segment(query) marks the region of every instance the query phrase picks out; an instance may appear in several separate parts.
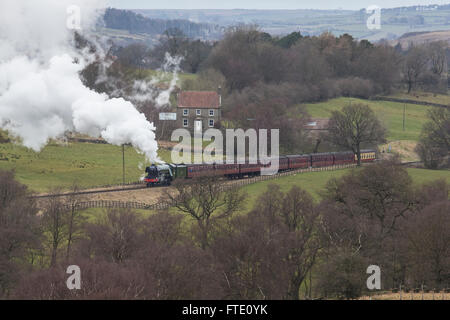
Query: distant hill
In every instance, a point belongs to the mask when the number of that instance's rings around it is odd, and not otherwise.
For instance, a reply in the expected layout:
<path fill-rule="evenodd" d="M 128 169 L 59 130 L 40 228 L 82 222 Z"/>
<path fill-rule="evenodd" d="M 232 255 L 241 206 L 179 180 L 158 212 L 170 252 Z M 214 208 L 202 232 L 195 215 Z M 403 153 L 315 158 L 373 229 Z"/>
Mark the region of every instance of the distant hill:
<path fill-rule="evenodd" d="M 262 30 L 273 35 L 283 35 L 299 31 L 304 35 L 318 35 L 324 32 L 331 32 L 337 36 L 347 33 L 358 39 L 365 39 L 375 42 L 382 39 L 391 41 L 399 39 L 403 34 L 415 35 L 414 39 L 418 41 L 427 41 L 428 37 L 436 36 L 440 39 L 445 40 L 445 32 L 450 31 L 450 5 L 432 6 L 418 6 L 383 9 L 381 19 L 382 24 L 380 30 L 370 30 L 366 27 L 369 15 L 364 9 L 356 11 L 348 10 L 246 10 L 242 9 L 226 10 L 161 10 L 139 9 L 129 10 L 107 9 L 104 17 L 105 23 L 103 33 L 120 43 L 142 41 L 150 45 L 155 44 L 164 31 L 171 28 L 177 28 L 183 31 L 189 38 L 208 40 L 216 40 L 220 38 L 228 27 L 243 24 L 259 26 Z M 419 36 L 426 33 L 436 33 L 435 35 Z"/>
<path fill-rule="evenodd" d="M 410 43 L 416 44 L 420 44 L 432 42 L 437 41 L 443 41 L 447 43 L 450 49 L 450 30 L 445 31 L 421 32 L 408 33 L 404 34 L 397 40 L 390 42 L 394 45 L 401 44 L 403 48 L 407 48 Z"/>
<path fill-rule="evenodd" d="M 219 27 L 215 25 L 206 23 L 197 23 L 183 19 L 159 19 L 149 18 L 129 10 L 121 10 L 112 8 L 108 8 L 105 12 L 104 17 L 104 27 L 102 30 L 103 33 L 120 42 L 125 42 L 142 41 L 152 45 L 166 30 L 176 28 L 181 30 L 189 38 L 209 40 L 218 38 L 221 34 Z"/>
<path fill-rule="evenodd" d="M 226 10 L 219 9 L 215 10 L 186 10 L 168 9 L 164 10 L 136 9 L 132 11 L 152 19 L 182 19 L 198 23 L 216 24 L 225 27 L 241 24 L 250 24 L 257 25 L 263 30 L 274 35 L 284 35 L 298 30 L 305 35 L 318 35 L 326 31 L 331 32 L 337 36 L 345 33 L 349 33 L 356 38 L 377 41 L 383 39 L 394 40 L 406 33 L 413 32 L 427 32 L 441 30 L 450 30 L 450 5 L 432 5 L 428 6 L 417 6 L 383 9 L 381 17 L 382 23 L 381 30 L 368 30 L 367 21 L 370 15 L 363 9 L 354 11 L 350 10 L 246 10 L 242 9 Z"/>

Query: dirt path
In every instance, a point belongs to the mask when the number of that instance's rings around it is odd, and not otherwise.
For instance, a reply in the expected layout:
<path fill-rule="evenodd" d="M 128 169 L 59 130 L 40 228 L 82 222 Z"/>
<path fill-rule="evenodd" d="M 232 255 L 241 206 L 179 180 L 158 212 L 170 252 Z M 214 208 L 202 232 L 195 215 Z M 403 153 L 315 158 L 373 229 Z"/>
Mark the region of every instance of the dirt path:
<path fill-rule="evenodd" d="M 170 188 L 167 187 L 159 187 L 155 188 L 149 188 L 137 190 L 127 190 L 116 192 L 96 194 L 87 195 L 83 195 L 82 197 L 84 201 L 107 200 L 119 201 L 126 202 L 138 202 L 148 204 L 153 204 L 159 202 L 162 197 L 163 197 L 165 192 Z"/>

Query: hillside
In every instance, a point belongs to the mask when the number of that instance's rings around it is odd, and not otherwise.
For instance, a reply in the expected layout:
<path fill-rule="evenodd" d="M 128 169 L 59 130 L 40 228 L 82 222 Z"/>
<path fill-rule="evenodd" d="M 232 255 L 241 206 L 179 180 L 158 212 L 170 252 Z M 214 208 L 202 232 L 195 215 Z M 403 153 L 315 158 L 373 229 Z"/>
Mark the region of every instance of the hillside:
<path fill-rule="evenodd" d="M 393 153 L 399 154 L 403 162 L 416 161 L 420 160 L 414 149 L 420 136 L 422 128 L 427 119 L 427 110 L 434 107 L 429 107 L 421 105 L 397 103 L 398 102 L 375 101 L 352 98 L 344 98 L 343 97 L 324 102 L 307 104 L 306 107 L 308 112 L 314 120 L 319 119 L 328 119 L 333 111 L 339 110 L 349 103 L 360 103 L 369 105 L 381 120 L 387 129 L 387 144 L 379 146 L 381 151 L 387 151 L 390 147 Z M 450 97 L 443 95 L 434 96 L 424 93 L 414 100 L 434 102 L 449 103 Z M 398 93 L 392 97 L 407 98 L 412 99 L 407 95 Z M 405 127 L 403 130 L 403 112 L 405 115 Z"/>
<path fill-rule="evenodd" d="M 447 43 L 450 49 L 450 30 L 445 30 L 447 31 L 443 31 L 423 32 L 409 33 L 405 34 L 397 40 L 391 42 L 393 46 L 399 43 L 406 49 L 410 43 L 417 44 L 421 44 L 433 42 L 438 41 L 443 41 Z"/>
<path fill-rule="evenodd" d="M 336 35 L 348 33 L 359 39 L 367 39 L 371 41 L 377 41 L 381 39 L 387 39 L 394 40 L 406 33 L 415 32 L 426 32 L 440 30 L 450 30 L 450 4 L 440 6 L 416 6 L 387 9 L 382 9 L 382 26 L 380 30 L 368 30 L 366 23 L 369 16 L 364 9 L 358 11 L 346 10 L 245 10 L 241 9 L 227 10 L 153 10 L 137 9 L 133 11 L 153 19 L 183 19 L 200 23 L 216 24 L 225 27 L 241 24 L 251 24 L 258 25 L 263 30 L 274 35 L 281 35 L 299 31 L 305 35 L 317 35 L 329 31 Z"/>
<path fill-rule="evenodd" d="M 403 113 L 405 104 L 401 103 L 380 101 L 374 101 L 351 98 L 338 98 L 324 102 L 311 104 L 307 104 L 307 112 L 314 118 L 326 118 L 330 117 L 332 111 L 339 110 L 346 105 L 350 103 L 360 103 L 369 105 L 381 119 L 388 130 L 388 141 L 406 140 L 417 141 L 426 118 L 427 110 L 431 107 L 410 104 L 406 104 L 405 117 L 405 130 L 403 130 Z"/>
<path fill-rule="evenodd" d="M 129 10 L 121 10 L 112 8 L 108 8 L 105 12 L 103 19 L 104 21 L 103 28 L 99 29 L 102 34 L 107 36 L 119 43 L 127 43 L 139 41 L 151 45 L 168 29 L 180 29 L 187 37 L 195 39 L 199 38 L 205 40 L 216 39 L 221 35 L 220 30 L 216 25 L 205 23 L 197 23 L 184 19 L 171 19 L 149 18 Z"/>

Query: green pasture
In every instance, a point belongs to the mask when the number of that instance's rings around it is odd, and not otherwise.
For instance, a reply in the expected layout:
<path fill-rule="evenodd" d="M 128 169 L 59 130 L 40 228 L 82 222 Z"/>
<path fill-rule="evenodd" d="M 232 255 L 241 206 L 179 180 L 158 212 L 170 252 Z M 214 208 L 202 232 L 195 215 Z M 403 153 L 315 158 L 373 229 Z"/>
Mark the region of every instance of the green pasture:
<path fill-rule="evenodd" d="M 116 184 L 122 183 L 122 147 L 105 144 L 81 143 L 70 143 L 63 145 L 51 143 L 38 153 L 18 145 L 9 143 L 0 145 L 0 169 L 9 170 L 15 170 L 17 180 L 29 186 L 32 191 L 45 192 L 57 187 L 68 189 L 75 183 L 84 188 Z M 125 170 L 126 182 L 138 181 L 144 172 L 140 169 L 145 169 L 144 156 L 137 153 L 133 147 L 127 146 L 125 150 Z M 170 155 L 169 151 L 160 149 L 159 154 L 163 160 L 168 160 Z"/>
<path fill-rule="evenodd" d="M 388 130 L 388 141 L 407 140 L 412 140 L 417 141 L 420 135 L 423 125 L 427 120 L 427 110 L 431 108 L 426 106 L 382 101 L 374 101 L 352 98 L 337 98 L 324 102 L 305 105 L 312 118 L 330 118 L 332 111 L 340 110 L 345 106 L 351 103 L 359 103 L 367 105 L 372 108 Z M 405 106 L 405 130 L 403 130 L 403 114 Z"/>
<path fill-rule="evenodd" d="M 270 185 L 278 185 L 283 193 L 290 190 L 293 186 L 297 186 L 305 190 L 311 194 L 316 201 L 320 201 L 322 193 L 328 181 L 332 178 L 339 178 L 350 172 L 351 169 L 342 169 L 344 170 L 331 171 L 315 172 L 301 173 L 294 175 L 282 177 L 275 179 L 256 183 L 242 188 L 242 192 L 246 192 L 248 195 L 246 206 L 246 210 L 250 210 L 254 205 L 260 195 L 267 191 Z M 419 185 L 428 182 L 443 178 L 450 184 L 450 170 L 433 170 L 410 168 L 407 170 L 415 185 Z"/>

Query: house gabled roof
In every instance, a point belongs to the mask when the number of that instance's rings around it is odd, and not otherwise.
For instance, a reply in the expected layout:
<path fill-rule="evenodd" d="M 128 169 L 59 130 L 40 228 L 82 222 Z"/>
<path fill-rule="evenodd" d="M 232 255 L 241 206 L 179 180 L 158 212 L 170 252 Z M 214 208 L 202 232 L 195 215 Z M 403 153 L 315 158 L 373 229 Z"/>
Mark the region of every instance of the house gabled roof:
<path fill-rule="evenodd" d="M 178 108 L 191 108 L 200 109 L 211 108 L 215 109 L 220 108 L 221 104 L 221 100 L 220 96 L 217 92 L 211 91 L 181 91 L 178 96 Z"/>

